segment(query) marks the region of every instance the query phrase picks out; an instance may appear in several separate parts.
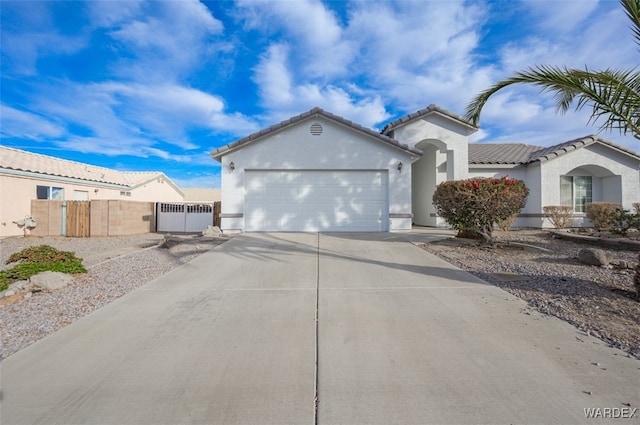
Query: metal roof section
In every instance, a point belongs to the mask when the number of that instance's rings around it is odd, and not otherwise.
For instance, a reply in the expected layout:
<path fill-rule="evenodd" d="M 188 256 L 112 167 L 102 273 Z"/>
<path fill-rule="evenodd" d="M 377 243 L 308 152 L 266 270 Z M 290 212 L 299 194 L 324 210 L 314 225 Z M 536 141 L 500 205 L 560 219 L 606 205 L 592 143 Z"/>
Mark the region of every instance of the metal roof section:
<path fill-rule="evenodd" d="M 318 107 L 314 107 L 313 109 L 288 119 L 233 142 L 227 145 L 211 151 L 211 157 L 216 160 L 220 161 L 221 157 L 230 152 L 241 148 L 248 144 L 310 118 L 321 116 L 328 119 L 371 137 L 390 146 L 406 151 L 414 156 L 421 157 L 423 153 L 419 150 L 408 147 L 408 145 L 403 144 L 392 138 L 367 128 L 341 117 L 328 112 Z"/>
<path fill-rule="evenodd" d="M 155 179 L 161 178 L 175 187 L 173 183 L 164 173 L 156 171 L 135 172 L 131 171 L 121 171 L 58 158 L 7 147 L 0 146 L 0 169 L 20 171 L 48 176 L 53 176 L 119 186 L 129 188 L 135 188 Z"/>
<path fill-rule="evenodd" d="M 640 160 L 640 154 L 595 135 L 591 135 L 547 147 L 540 147 L 522 144 L 512 143 L 475 143 L 469 144 L 469 164 L 517 164 L 524 165 L 536 162 L 542 162 L 554 159 L 572 151 L 597 143 L 604 145 Z"/>
<path fill-rule="evenodd" d="M 467 129 L 469 135 L 470 134 L 478 130 L 478 127 L 474 125 L 463 117 L 459 115 L 444 109 L 434 104 L 432 104 L 425 108 L 389 123 L 382 129 L 381 134 L 387 135 L 398 128 L 416 120 L 423 118 L 430 115 L 439 115 L 455 121 Z"/>

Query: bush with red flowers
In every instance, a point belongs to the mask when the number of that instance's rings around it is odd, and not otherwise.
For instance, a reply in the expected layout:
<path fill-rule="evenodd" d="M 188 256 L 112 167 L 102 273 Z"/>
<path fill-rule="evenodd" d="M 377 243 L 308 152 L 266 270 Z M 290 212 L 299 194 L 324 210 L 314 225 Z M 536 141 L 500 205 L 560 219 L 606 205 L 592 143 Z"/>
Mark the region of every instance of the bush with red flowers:
<path fill-rule="evenodd" d="M 521 210 L 525 205 L 529 190 L 522 181 L 505 176 L 501 178 L 476 178 L 454 181 L 447 181 L 438 185 L 433 196 L 433 203 L 439 216 L 443 217 L 452 227 L 461 233 L 470 231 L 481 237 L 486 244 L 492 244 L 494 224 L 506 220 Z"/>

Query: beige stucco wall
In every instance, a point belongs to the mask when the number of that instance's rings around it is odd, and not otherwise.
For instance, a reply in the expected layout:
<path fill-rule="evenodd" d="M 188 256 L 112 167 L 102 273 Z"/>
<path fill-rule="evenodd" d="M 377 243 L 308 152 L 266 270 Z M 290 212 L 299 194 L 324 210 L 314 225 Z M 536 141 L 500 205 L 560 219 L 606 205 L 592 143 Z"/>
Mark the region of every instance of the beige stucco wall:
<path fill-rule="evenodd" d="M 184 201 L 184 195 L 177 190 L 171 183 L 164 178 L 160 177 L 147 182 L 142 185 L 134 187 L 131 191 L 131 197 L 127 196 L 125 200 L 151 202 L 180 202 Z M 124 199 L 122 196 L 117 199 Z"/>
<path fill-rule="evenodd" d="M 183 194 L 176 189 L 172 184 L 162 179 L 156 179 L 129 191 L 128 188 L 96 183 L 76 181 L 54 177 L 50 178 L 39 178 L 31 176 L 20 176 L 3 174 L 0 169 L 0 237 L 23 235 L 23 230 L 13 223 L 31 214 L 31 200 L 37 199 L 36 187 L 40 185 L 62 188 L 64 192 L 64 200 L 74 200 L 74 191 L 84 191 L 89 200 L 113 200 L 155 202 L 176 202 L 183 201 Z M 132 195 L 126 196 L 127 191 Z"/>
<path fill-rule="evenodd" d="M 214 202 L 221 201 L 221 189 L 191 188 L 181 189 L 185 195 L 185 201 L 190 202 Z"/>

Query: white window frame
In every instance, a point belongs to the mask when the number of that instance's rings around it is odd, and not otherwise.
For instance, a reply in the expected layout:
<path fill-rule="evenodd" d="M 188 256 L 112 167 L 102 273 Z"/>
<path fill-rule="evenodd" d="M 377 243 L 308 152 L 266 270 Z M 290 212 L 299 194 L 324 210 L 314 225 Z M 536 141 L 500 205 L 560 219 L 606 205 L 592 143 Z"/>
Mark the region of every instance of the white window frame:
<path fill-rule="evenodd" d="M 593 176 L 560 176 L 560 201 L 561 205 L 571 205 L 575 213 L 586 213 L 586 203 L 593 202 Z"/>
<path fill-rule="evenodd" d="M 36 192 L 36 199 L 56 200 L 65 201 L 64 192 L 64 188 L 52 186 L 37 185 Z M 39 197 L 39 188 L 46 188 L 46 198 Z"/>

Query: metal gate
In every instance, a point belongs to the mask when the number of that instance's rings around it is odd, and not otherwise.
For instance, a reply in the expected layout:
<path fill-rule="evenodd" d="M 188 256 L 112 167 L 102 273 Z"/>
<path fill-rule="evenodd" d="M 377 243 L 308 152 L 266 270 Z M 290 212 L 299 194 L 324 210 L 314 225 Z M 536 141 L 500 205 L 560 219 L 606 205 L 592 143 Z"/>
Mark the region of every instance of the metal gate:
<path fill-rule="evenodd" d="M 201 232 L 209 226 L 219 225 L 219 220 L 214 219 L 219 216 L 220 206 L 220 201 L 213 203 L 157 203 L 156 210 L 158 232 L 183 232 L 188 233 Z"/>

